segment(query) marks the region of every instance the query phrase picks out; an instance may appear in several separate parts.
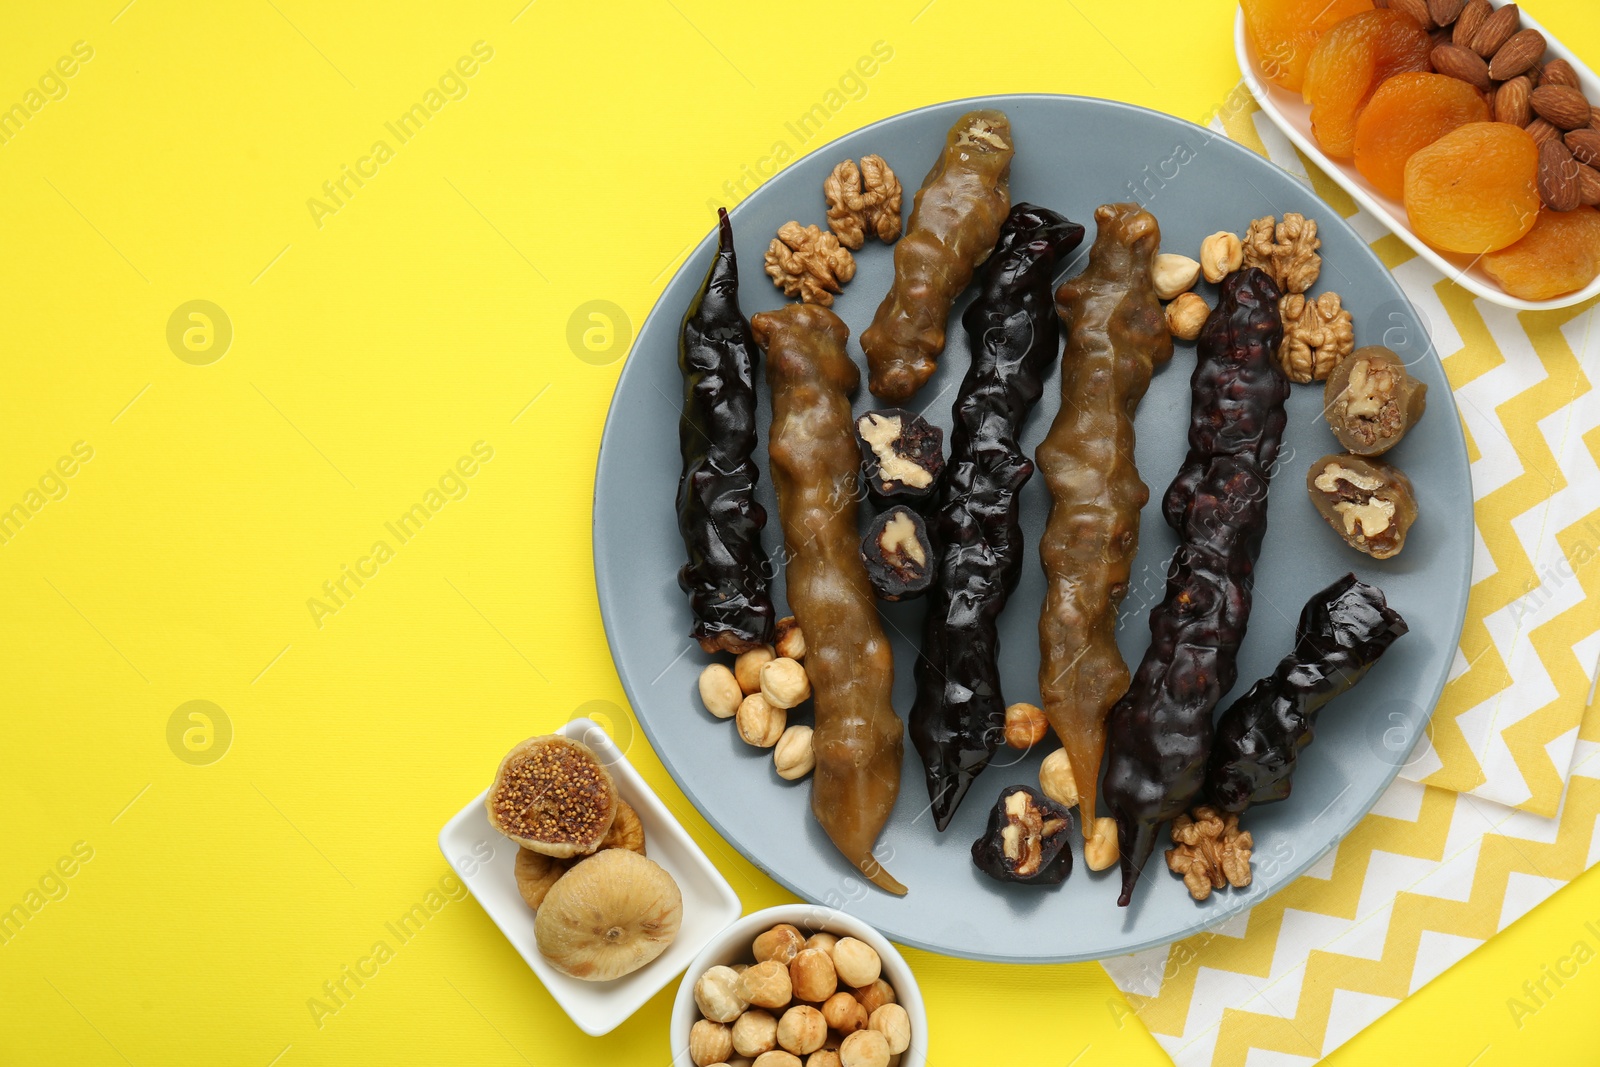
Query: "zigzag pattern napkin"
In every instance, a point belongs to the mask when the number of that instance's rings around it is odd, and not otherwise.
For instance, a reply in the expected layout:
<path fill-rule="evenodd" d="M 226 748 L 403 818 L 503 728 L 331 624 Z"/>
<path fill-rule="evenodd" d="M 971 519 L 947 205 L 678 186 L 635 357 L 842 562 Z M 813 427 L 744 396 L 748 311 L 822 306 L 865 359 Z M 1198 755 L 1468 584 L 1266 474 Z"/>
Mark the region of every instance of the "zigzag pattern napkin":
<path fill-rule="evenodd" d="M 1590 384 L 1600 362 L 1595 304 L 1553 313 L 1520 314 L 1472 299 L 1366 215 L 1258 112 L 1242 86 L 1211 125 L 1304 178 L 1370 241 L 1430 326 L 1468 432 L 1478 539 L 1467 619 L 1455 665 L 1430 729 L 1401 776 L 1365 820 L 1318 865 L 1288 888 L 1227 924 L 1169 946 L 1103 963 L 1158 1041 L 1182 1067 L 1315 1063 L 1600 859 L 1600 710 L 1589 713 L 1600 648 L 1600 398 Z"/>

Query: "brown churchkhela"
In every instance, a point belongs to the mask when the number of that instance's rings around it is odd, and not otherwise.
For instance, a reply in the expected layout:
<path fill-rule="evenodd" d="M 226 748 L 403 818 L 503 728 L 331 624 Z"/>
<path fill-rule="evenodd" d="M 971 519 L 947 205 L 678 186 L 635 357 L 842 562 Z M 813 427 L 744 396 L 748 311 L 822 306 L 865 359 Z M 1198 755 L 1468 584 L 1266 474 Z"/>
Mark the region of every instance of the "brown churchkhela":
<path fill-rule="evenodd" d="M 1152 283 L 1152 265 L 1161 240 L 1156 218 L 1135 204 L 1113 204 L 1096 210 L 1098 233 L 1086 270 L 1057 289 L 1057 310 L 1068 333 L 1062 367 L 1062 407 L 1036 454 L 1053 502 L 1040 550 L 1048 584 L 1040 622 L 1041 657 L 1040 680 L 1043 709 L 1066 752 L 1079 790 L 1082 825 L 1087 837 L 1095 828 L 1097 787 L 1108 711 L 1128 687 L 1130 675 L 1115 640 L 1118 607 L 1125 594 L 1138 543 L 1140 512 L 1150 495 L 1134 464 L 1134 412 L 1149 386 L 1154 368 L 1173 355 L 1172 339 Z"/>
<path fill-rule="evenodd" d="M 1008 118 L 998 110 L 978 110 L 963 115 L 950 129 L 943 150 L 917 192 L 905 236 L 895 245 L 893 285 L 860 340 L 869 364 L 869 385 L 873 394 L 893 404 L 910 398 L 932 375 L 945 344 L 947 320 L 955 297 L 967 286 L 975 270 L 991 254 L 1010 207 L 1009 172 L 1015 146 Z"/>
<path fill-rule="evenodd" d="M 815 704 L 813 814 L 844 856 L 878 887 L 900 895 L 906 891 L 874 858 L 871 852 L 898 796 L 904 729 L 890 704 L 894 665 L 861 557 L 856 515 L 861 464 L 849 398 L 859 385 L 860 372 L 844 350 L 849 329 L 834 312 L 816 305 L 794 304 L 754 316 L 751 328 L 768 357 L 767 378 L 773 396 L 769 457 L 789 559 L 786 569 L 787 601 L 807 639 L 806 665 Z"/>

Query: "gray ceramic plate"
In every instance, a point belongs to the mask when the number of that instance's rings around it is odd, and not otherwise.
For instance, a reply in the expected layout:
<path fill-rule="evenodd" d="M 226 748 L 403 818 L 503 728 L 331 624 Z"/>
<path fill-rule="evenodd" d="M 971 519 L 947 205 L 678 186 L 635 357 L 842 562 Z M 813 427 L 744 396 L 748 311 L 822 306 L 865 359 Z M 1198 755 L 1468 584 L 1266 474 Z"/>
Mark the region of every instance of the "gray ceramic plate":
<path fill-rule="evenodd" d="M 695 679 L 708 659 L 687 638 L 690 612 L 674 580 L 684 552 L 674 522 L 680 380 L 675 357 L 679 323 L 708 266 L 715 242 L 705 239 L 673 278 L 640 332 L 617 386 L 598 462 L 594 518 L 595 563 L 600 603 L 617 671 L 656 752 L 694 804 L 731 843 L 772 877 L 810 901 L 843 907 L 899 942 L 957 956 L 1010 961 L 1075 961 L 1121 954 L 1181 938 L 1263 900 L 1307 869 L 1362 818 L 1407 759 L 1445 684 L 1464 618 L 1472 550 L 1471 487 L 1462 431 L 1439 360 L 1399 286 L 1361 239 L 1305 185 L 1251 152 L 1190 123 L 1134 107 L 1095 99 L 1016 95 L 947 103 L 904 114 L 857 131 L 787 168 L 733 211 L 745 315 L 783 302 L 762 271 L 763 248 L 784 221 L 823 222 L 822 181 L 837 160 L 879 152 L 897 170 L 911 195 L 959 114 L 978 106 L 1001 107 L 1012 119 L 1018 147 L 1012 174 L 1012 202 L 1031 201 L 1066 213 L 1089 228 L 1089 237 L 1061 277 L 1079 271 L 1093 236 L 1092 210 L 1103 201 L 1140 199 L 1160 218 L 1165 249 L 1195 256 L 1203 237 L 1222 228 L 1240 232 L 1252 218 L 1298 210 L 1320 222 L 1325 265 L 1319 289 L 1335 289 L 1355 315 L 1358 344 L 1387 343 L 1407 358 L 1431 394 L 1428 414 L 1391 455 L 1416 485 L 1423 511 L 1400 558 L 1378 562 L 1346 548 L 1314 512 L 1302 484 L 1311 462 L 1339 448 L 1320 416 L 1320 386 L 1295 387 L 1235 697 L 1290 649 L 1299 608 L 1309 596 L 1349 570 L 1382 587 L 1412 628 L 1358 688 L 1325 711 L 1289 799 L 1248 814 L 1256 843 L 1254 884 L 1196 904 L 1156 854 L 1130 908 L 1116 908 L 1116 872 L 1090 873 L 1078 857 L 1072 878 L 1056 889 L 1001 885 L 974 869 L 968 851 L 1002 785 L 1036 781 L 1041 751 L 1020 758 L 1005 749 L 972 789 L 947 832 L 939 835 L 926 815 L 923 771 L 908 740 L 899 802 L 878 847 L 885 864 L 910 890 L 902 899 L 863 885 L 809 816 L 809 785 L 779 780 L 768 752 L 751 748 L 701 707 Z M 1118 634 L 1123 654 L 1135 665 L 1148 645 L 1147 611 L 1161 596 L 1175 537 L 1159 515 L 1159 500 L 1184 455 L 1194 347 L 1181 344 L 1137 411 L 1137 462 L 1153 496 L 1142 517 L 1141 548 Z M 1049 505 L 1041 477 L 1025 486 L 1021 512 L 1029 546 L 1021 583 L 1002 618 L 1002 669 L 1008 701 L 1038 701 L 1037 621 L 1044 585 L 1036 550 Z M 852 329 L 851 353 L 890 283 L 892 250 L 874 242 L 859 255 L 859 271 L 834 307 Z M 939 372 L 911 403 L 944 428 L 970 353 L 958 322 L 967 300 L 958 302 Z M 882 606 L 896 661 L 895 706 L 909 709 L 920 603 Z M 769 553 L 780 540 L 765 453 L 768 399 L 763 382 L 758 455 Z M 1032 453 L 1059 407 L 1059 373 L 1052 373 L 1043 400 L 1025 427 L 1023 446 Z M 863 386 L 855 410 L 876 406 Z"/>

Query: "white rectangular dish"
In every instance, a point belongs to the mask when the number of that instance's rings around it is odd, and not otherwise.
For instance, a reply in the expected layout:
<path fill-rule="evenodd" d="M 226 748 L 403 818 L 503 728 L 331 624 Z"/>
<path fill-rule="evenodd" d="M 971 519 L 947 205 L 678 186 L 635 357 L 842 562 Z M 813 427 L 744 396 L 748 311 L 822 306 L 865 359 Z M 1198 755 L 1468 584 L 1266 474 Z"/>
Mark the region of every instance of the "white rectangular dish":
<path fill-rule="evenodd" d="M 1569 307 L 1600 295 L 1600 277 L 1579 291 L 1548 301 L 1527 301 L 1505 293 L 1472 257 L 1438 252 L 1411 231 L 1403 204 L 1380 193 L 1348 162 L 1335 161 L 1324 154 L 1311 132 L 1310 109 L 1298 93 L 1286 90 L 1260 77 L 1257 57 L 1240 10 L 1236 16 L 1235 39 L 1236 56 L 1244 81 L 1266 116 L 1317 166 L 1351 195 L 1356 202 L 1457 284 L 1492 303 L 1520 310 L 1537 311 Z M 1547 41 L 1546 59 L 1562 58 L 1570 63 L 1579 76 L 1586 97 L 1600 101 L 1600 79 L 1576 56 L 1521 9 L 1521 28 L 1538 30 Z"/>
<path fill-rule="evenodd" d="M 555 971 L 538 951 L 534 933 L 534 913 L 520 897 L 512 868 L 519 847 L 492 828 L 486 815 L 486 791 L 468 804 L 443 827 L 438 838 L 442 853 L 488 916 L 496 924 L 575 1024 L 588 1035 L 601 1036 L 621 1024 L 671 981 L 718 935 L 742 915 L 740 898 L 598 724 L 584 717 L 565 724 L 557 733 L 588 745 L 611 773 L 620 797 L 636 810 L 645 832 L 647 854 L 675 880 L 683 896 L 683 917 L 678 936 L 662 955 L 632 974 L 607 982 L 588 982 Z"/>

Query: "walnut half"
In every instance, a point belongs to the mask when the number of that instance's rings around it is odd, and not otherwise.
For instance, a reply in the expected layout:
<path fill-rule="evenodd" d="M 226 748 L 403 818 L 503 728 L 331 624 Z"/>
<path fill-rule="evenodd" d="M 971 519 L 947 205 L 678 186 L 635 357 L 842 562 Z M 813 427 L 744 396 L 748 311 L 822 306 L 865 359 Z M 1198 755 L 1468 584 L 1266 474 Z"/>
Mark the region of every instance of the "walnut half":
<path fill-rule="evenodd" d="M 901 234 L 902 187 L 894 172 L 879 155 L 867 155 L 859 163 L 848 159 L 840 162 L 824 182 L 828 225 L 844 247 L 859 251 L 868 235 L 890 244 Z"/>
<path fill-rule="evenodd" d="M 1175 847 L 1167 851 L 1166 858 L 1169 870 L 1182 876 L 1186 887 L 1194 901 L 1207 900 L 1212 891 L 1230 885 L 1241 888 L 1251 883 L 1250 859 L 1254 840 L 1249 832 L 1240 830 L 1238 816 L 1230 813 L 1224 818 L 1218 810 L 1209 806 L 1200 806 L 1174 820 L 1171 832 Z"/>
<path fill-rule="evenodd" d="M 1243 240 L 1243 266 L 1260 268 L 1271 276 L 1284 294 L 1308 292 L 1319 277 L 1322 261 L 1318 251 L 1321 246 L 1316 222 L 1296 213 L 1285 213 L 1281 223 L 1273 216 L 1267 216 L 1252 222 Z"/>
<path fill-rule="evenodd" d="M 798 296 L 805 302 L 827 307 L 832 305 L 834 293 L 855 276 L 856 265 L 850 251 L 842 247 L 838 238 L 814 225 L 803 227 L 794 220 L 780 227 L 764 258 L 765 271 L 788 297 Z"/>
<path fill-rule="evenodd" d="M 1302 384 L 1327 379 L 1341 361 L 1353 351 L 1354 332 L 1352 316 L 1343 306 L 1339 293 L 1327 292 L 1313 300 L 1302 293 L 1290 292 L 1280 299 L 1280 309 L 1284 330 L 1279 356 L 1280 365 L 1291 381 Z"/>

